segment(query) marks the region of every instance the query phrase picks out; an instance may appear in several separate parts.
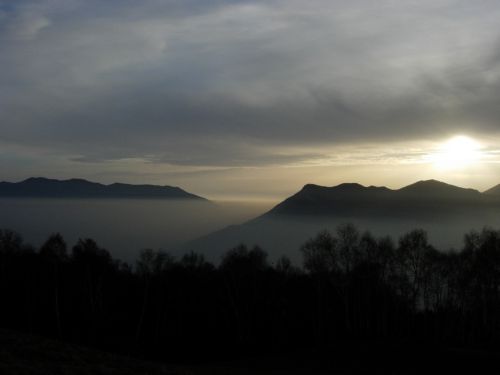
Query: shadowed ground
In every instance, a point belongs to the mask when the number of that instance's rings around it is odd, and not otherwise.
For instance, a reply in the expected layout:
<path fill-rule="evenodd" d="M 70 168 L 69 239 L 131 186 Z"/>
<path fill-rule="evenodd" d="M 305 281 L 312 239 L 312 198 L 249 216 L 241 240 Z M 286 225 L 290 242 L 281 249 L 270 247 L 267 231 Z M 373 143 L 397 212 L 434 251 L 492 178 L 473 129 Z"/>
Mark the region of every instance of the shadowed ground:
<path fill-rule="evenodd" d="M 159 375 L 168 375 L 185 374 L 168 368 L 163 365 L 136 360 L 129 358 L 105 353 L 40 337 L 0 330 L 0 374 L 12 375 L 78 375 L 82 374 L 111 375 L 117 374 L 124 375 L 140 375 L 144 374 Z"/>
<path fill-rule="evenodd" d="M 249 375 L 272 375 L 381 374 L 408 375 L 419 374 L 436 374 L 487 373 L 489 369 L 496 368 L 499 356 L 493 352 L 471 350 L 467 351 L 417 348 L 410 345 L 402 347 L 397 345 L 380 347 L 375 343 L 358 344 L 335 348 L 327 353 L 311 352 L 297 353 L 286 356 L 255 357 L 250 356 L 232 361 L 208 362 L 191 365 L 166 365 L 107 353 L 40 337 L 0 329 L 0 375 L 78 375 L 82 374 L 109 375 L 119 374 L 128 375 Z"/>

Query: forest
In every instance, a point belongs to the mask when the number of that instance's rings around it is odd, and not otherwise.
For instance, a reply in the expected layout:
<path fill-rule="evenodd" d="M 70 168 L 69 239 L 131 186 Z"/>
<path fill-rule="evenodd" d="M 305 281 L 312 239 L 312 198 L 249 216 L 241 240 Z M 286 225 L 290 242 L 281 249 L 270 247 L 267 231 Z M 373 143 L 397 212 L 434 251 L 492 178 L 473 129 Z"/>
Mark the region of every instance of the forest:
<path fill-rule="evenodd" d="M 301 246 L 303 264 L 294 266 L 286 256 L 271 262 L 263 249 L 242 244 L 228 250 L 217 265 L 208 263 L 201 254 L 190 253 L 178 258 L 160 250 L 141 250 L 134 265 L 115 259 L 92 239 L 80 239 L 71 249 L 59 233 L 52 234 L 39 249 L 25 243 L 21 235 L 11 230 L 0 230 L 0 328 L 44 336 L 122 354 L 157 360 L 196 360 L 208 357 L 232 358 L 247 353 L 280 353 L 310 350 L 325 350 L 355 342 L 398 343 L 419 343 L 435 347 L 500 349 L 500 231 L 489 228 L 465 234 L 462 249 L 444 251 L 433 248 L 424 230 L 415 229 L 395 240 L 389 236 L 377 238 L 368 232 L 361 233 L 353 224 L 343 224 L 331 231 L 322 231 Z"/>

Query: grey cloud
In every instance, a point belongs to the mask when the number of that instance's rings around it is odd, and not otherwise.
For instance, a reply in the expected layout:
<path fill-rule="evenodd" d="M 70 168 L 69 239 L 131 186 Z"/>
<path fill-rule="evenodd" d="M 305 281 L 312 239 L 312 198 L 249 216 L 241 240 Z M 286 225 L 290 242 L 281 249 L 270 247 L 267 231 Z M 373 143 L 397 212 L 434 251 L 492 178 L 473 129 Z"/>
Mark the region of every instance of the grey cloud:
<path fill-rule="evenodd" d="M 0 29 L 0 131 L 0 141 L 27 146 L 44 147 L 81 162 L 134 158 L 180 165 L 260 165 L 292 162 L 321 155 L 273 153 L 273 148 L 330 143 L 334 145 L 371 141 L 402 140 L 460 131 L 485 133 L 498 132 L 500 77 L 498 37 L 500 9 L 494 1 L 472 2 L 461 1 L 384 2 L 312 1 L 215 1 L 76 1 L 48 0 L 40 2 L 21 1 L 19 6 L 0 6 L 1 18 L 9 25 Z"/>

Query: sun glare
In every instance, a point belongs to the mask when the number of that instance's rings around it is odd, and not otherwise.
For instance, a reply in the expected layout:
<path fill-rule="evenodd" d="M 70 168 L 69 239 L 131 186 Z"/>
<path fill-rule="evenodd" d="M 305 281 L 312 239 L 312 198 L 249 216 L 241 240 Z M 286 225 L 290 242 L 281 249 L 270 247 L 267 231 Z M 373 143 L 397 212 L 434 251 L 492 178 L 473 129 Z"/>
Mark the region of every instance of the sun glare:
<path fill-rule="evenodd" d="M 482 147 L 480 143 L 469 137 L 465 136 L 455 136 L 439 146 L 437 150 L 432 154 L 430 155 L 433 165 L 438 168 L 447 170 L 464 168 L 480 161 L 482 155 L 481 151 Z"/>

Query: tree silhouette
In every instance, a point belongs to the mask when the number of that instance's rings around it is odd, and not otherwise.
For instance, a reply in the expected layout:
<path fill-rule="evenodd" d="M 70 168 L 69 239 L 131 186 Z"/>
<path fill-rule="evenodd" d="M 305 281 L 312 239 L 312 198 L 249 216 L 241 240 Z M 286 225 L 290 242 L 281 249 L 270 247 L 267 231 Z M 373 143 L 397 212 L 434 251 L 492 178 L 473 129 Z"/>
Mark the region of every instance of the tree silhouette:
<path fill-rule="evenodd" d="M 13 255 L 22 251 L 23 247 L 23 239 L 21 235 L 14 231 L 8 229 L 0 230 L 0 254 Z"/>
<path fill-rule="evenodd" d="M 108 251 L 102 248 L 92 239 L 87 238 L 85 239 L 79 239 L 77 243 L 73 248 L 71 258 L 74 271 L 79 278 L 79 288 L 86 297 L 86 304 L 83 300 L 81 308 L 86 312 L 86 320 L 88 323 L 88 328 L 87 332 L 89 341 L 93 341 L 97 340 L 101 319 L 105 311 L 105 303 L 107 302 L 106 293 L 107 283 L 114 273 L 117 265 L 113 264 L 111 256 Z"/>
<path fill-rule="evenodd" d="M 60 293 L 59 289 L 60 281 L 60 271 L 61 263 L 67 260 L 67 246 L 61 234 L 57 233 L 51 235 L 41 247 L 40 250 L 40 256 L 48 263 L 49 273 L 48 280 L 51 280 L 52 286 L 50 287 L 53 291 L 54 310 L 57 334 L 60 339 L 63 335 L 62 330 L 60 304 Z"/>
<path fill-rule="evenodd" d="M 67 253 L 67 246 L 65 241 L 60 233 L 56 233 L 51 235 L 41 247 L 40 250 L 40 254 L 42 257 L 55 262 L 59 261 L 63 261 L 67 259 L 68 254 Z"/>
<path fill-rule="evenodd" d="M 353 224 L 343 224 L 330 232 L 324 230 L 304 243 L 300 250 L 303 257 L 303 268 L 297 267 L 286 257 L 268 259 L 267 253 L 259 247 L 250 248 L 243 244 L 228 250 L 217 265 L 207 262 L 202 254 L 188 253 L 177 259 L 164 251 L 147 249 L 140 252 L 134 267 L 116 260 L 92 239 L 79 239 L 68 257 L 66 244 L 61 234 L 52 234 L 37 252 L 24 243 L 21 236 L 10 230 L 0 230 L 0 325 L 9 329 L 19 329 L 127 354 L 165 360 L 210 355 L 223 355 L 233 359 L 246 353 L 321 352 L 328 353 L 353 344 L 375 342 L 382 347 L 421 343 L 427 347 L 488 348 L 500 348 L 500 231 L 489 228 L 465 234 L 463 248 L 452 251 L 439 251 L 430 244 L 425 231 L 419 229 L 403 234 L 397 244 L 388 236 L 378 238 L 367 232 L 361 233 Z"/>
<path fill-rule="evenodd" d="M 358 229 L 351 223 L 339 225 L 336 231 L 338 242 L 337 240 L 338 256 L 338 264 L 342 272 L 349 273 L 355 267 L 360 255 L 359 243 L 360 237 Z"/>
<path fill-rule="evenodd" d="M 324 230 L 317 234 L 315 238 L 310 239 L 302 245 L 301 250 L 303 257 L 303 264 L 306 271 L 315 274 L 322 274 L 330 272 L 337 271 L 338 267 L 338 259 L 337 246 L 338 240 L 331 235 L 328 231 Z"/>
<path fill-rule="evenodd" d="M 172 269 L 175 265 L 175 259 L 169 254 L 160 250 L 156 251 L 151 249 L 145 249 L 140 252 L 136 265 L 137 274 L 141 277 L 144 290 L 142 304 L 136 330 L 136 340 L 139 341 L 144 329 L 144 324 L 150 299 L 151 289 L 151 284 L 154 282 L 162 287 L 164 273 Z"/>
<path fill-rule="evenodd" d="M 421 229 L 416 229 L 405 234 L 400 238 L 398 247 L 396 253 L 396 258 L 401 284 L 401 289 L 409 298 L 415 309 L 423 302 L 420 300 L 426 269 L 428 265 L 427 257 L 433 250 L 428 242 L 427 233 Z"/>

